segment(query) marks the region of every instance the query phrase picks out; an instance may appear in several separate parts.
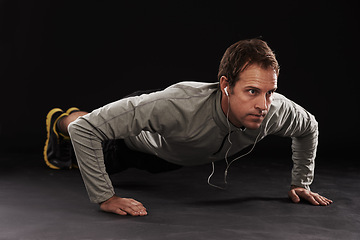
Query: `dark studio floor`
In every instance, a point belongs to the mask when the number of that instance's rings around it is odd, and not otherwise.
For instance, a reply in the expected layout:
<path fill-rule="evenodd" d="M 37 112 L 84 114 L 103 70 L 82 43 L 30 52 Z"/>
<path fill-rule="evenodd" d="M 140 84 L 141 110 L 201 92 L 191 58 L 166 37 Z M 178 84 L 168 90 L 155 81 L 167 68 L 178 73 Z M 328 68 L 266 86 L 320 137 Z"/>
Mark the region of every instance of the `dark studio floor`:
<path fill-rule="evenodd" d="M 358 167 L 349 165 L 340 167 L 334 162 L 328 164 L 320 159 L 316 169 L 316 176 L 312 189 L 334 200 L 333 204 L 327 207 L 312 206 L 306 203 L 294 204 L 287 199 L 287 191 L 289 186 L 291 165 L 288 159 L 256 159 L 248 157 L 235 163 L 230 169 L 228 179 L 229 185 L 227 190 L 219 190 L 207 185 L 206 181 L 211 169 L 211 165 L 181 169 L 176 171 L 154 175 L 143 171 L 132 169 L 112 177 L 117 193 L 122 196 L 135 198 L 140 201 L 148 208 L 149 216 L 143 217 L 119 216 L 101 212 L 96 205 L 89 202 L 78 170 L 58 171 L 47 169 L 42 162 L 41 155 L 3 155 L 0 159 L 1 164 L 0 177 L 0 239 L 157 239 L 227 239 L 327 239 L 360 239 L 360 172 Z M 218 164 L 217 173 L 213 181 L 221 181 L 223 164 Z"/>

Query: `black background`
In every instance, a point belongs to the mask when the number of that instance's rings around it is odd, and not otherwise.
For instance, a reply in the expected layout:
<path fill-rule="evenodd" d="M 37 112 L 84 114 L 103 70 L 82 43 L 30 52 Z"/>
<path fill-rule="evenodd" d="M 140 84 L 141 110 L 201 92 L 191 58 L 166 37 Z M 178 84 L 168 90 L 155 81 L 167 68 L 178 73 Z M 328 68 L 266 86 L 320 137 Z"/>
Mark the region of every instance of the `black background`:
<path fill-rule="evenodd" d="M 1 152 L 36 152 L 41 153 L 45 139 L 45 116 L 52 107 L 68 108 L 74 106 L 89 111 L 116 100 L 136 90 L 162 88 L 179 81 L 190 80 L 209 82 L 217 81 L 218 64 L 227 47 L 238 40 L 261 36 L 275 52 L 281 67 L 278 91 L 301 105 L 315 115 L 319 123 L 320 135 L 318 156 L 322 159 L 333 158 L 339 161 L 351 161 L 357 151 L 359 129 L 358 110 L 359 27 L 358 8 L 357 1 L 265 1 L 235 1 L 208 1 L 203 3 L 172 1 L 167 3 L 120 1 L 33 1 L 8 1 L 0 2 L 1 29 L 0 61 L 1 97 L 0 137 Z M 271 137 L 258 145 L 257 153 L 279 155 L 290 154 L 290 140 Z"/>

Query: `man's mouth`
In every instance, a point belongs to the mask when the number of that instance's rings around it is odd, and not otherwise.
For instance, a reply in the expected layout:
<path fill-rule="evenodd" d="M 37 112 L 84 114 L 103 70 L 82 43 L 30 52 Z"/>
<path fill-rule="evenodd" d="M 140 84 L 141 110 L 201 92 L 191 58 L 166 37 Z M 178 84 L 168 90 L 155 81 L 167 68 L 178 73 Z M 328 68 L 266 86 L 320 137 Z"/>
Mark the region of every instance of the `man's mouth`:
<path fill-rule="evenodd" d="M 259 118 L 264 117 L 265 117 L 266 113 L 264 114 L 248 114 L 251 116 Z"/>

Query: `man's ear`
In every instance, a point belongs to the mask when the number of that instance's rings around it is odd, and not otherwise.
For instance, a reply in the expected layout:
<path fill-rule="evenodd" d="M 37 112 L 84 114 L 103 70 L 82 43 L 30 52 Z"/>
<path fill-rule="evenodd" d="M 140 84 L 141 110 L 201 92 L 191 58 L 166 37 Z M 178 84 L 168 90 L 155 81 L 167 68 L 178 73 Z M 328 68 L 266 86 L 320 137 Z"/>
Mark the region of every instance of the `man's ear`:
<path fill-rule="evenodd" d="M 228 88 L 228 93 L 229 91 L 229 83 L 227 77 L 223 76 L 222 75 L 219 81 L 220 85 L 220 89 L 222 92 L 224 96 L 225 94 L 224 88 L 225 89 L 227 86 Z"/>

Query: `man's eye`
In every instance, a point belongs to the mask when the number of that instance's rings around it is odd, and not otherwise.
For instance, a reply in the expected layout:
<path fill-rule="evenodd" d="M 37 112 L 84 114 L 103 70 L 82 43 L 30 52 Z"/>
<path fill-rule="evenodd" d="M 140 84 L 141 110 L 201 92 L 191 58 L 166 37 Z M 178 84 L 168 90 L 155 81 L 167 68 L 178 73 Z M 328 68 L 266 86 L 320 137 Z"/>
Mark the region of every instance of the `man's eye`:
<path fill-rule="evenodd" d="M 247 91 L 249 92 L 249 93 L 253 95 L 257 92 L 253 89 L 251 89 Z"/>

